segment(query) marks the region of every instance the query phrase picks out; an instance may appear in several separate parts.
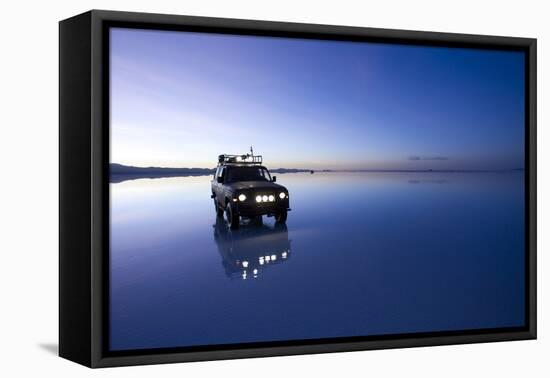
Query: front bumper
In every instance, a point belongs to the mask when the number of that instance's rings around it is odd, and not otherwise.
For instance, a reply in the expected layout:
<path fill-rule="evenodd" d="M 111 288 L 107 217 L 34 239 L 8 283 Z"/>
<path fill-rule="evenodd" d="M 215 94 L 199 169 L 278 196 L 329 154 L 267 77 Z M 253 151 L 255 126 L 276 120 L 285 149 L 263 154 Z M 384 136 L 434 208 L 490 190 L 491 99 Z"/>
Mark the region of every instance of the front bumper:
<path fill-rule="evenodd" d="M 251 201 L 237 202 L 232 203 L 235 205 L 237 213 L 241 216 L 247 217 L 251 217 L 263 215 L 270 215 L 278 213 L 282 211 L 290 211 L 288 199 L 275 201 L 276 202 L 259 203 L 252 199 Z"/>

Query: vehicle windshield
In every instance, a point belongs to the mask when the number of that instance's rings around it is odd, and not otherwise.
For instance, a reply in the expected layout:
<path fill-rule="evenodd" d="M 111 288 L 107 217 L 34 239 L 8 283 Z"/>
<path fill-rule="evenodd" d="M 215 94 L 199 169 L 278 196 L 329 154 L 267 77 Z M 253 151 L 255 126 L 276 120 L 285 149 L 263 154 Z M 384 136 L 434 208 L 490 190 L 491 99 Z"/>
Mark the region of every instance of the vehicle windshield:
<path fill-rule="evenodd" d="M 260 167 L 229 167 L 227 173 L 227 182 L 252 181 L 271 181 L 271 177 L 269 173 L 266 168 Z"/>

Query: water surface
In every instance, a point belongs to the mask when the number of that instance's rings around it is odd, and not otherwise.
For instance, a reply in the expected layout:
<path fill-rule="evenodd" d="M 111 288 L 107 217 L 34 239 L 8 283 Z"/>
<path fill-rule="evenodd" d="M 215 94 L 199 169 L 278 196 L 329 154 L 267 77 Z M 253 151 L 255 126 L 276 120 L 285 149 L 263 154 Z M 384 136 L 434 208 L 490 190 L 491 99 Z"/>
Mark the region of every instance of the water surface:
<path fill-rule="evenodd" d="M 140 179 L 111 184 L 110 319 L 110 349 L 119 350 L 302 339 L 522 326 L 524 322 L 524 173 L 330 173 L 278 174 L 278 182 L 289 188 L 291 207 L 286 227 L 275 226 L 272 218 L 265 218 L 263 223 L 243 223 L 239 231 L 228 230 L 224 221 L 216 218 L 210 194 L 210 176 Z"/>

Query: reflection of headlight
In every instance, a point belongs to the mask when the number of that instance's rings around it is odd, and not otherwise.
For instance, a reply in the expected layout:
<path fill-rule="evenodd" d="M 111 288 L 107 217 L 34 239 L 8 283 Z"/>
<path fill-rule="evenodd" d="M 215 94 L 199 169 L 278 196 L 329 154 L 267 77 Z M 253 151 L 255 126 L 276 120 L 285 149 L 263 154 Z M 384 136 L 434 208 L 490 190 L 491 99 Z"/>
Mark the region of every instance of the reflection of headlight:
<path fill-rule="evenodd" d="M 272 195 L 268 195 L 270 196 L 268 198 L 270 202 L 273 202 L 275 199 L 276 198 Z"/>
<path fill-rule="evenodd" d="M 286 197 L 286 193 L 285 192 L 281 192 L 279 195 L 280 200 L 281 199 L 284 199 Z"/>
<path fill-rule="evenodd" d="M 243 267 L 246 268 L 248 267 L 248 261 L 243 261 L 242 264 Z"/>
<path fill-rule="evenodd" d="M 238 197 L 239 201 L 241 201 L 241 202 L 246 200 L 246 195 L 242 194 L 241 193 Z"/>

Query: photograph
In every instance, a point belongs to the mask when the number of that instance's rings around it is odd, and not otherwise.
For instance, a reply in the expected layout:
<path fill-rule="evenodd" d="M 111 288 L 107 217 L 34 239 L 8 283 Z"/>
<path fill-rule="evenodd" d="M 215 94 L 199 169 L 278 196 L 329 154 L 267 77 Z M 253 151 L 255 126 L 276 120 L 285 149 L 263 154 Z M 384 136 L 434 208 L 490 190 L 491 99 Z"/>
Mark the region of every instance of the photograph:
<path fill-rule="evenodd" d="M 550 328 L 544 325 L 550 310 L 550 276 L 544 250 L 550 250 L 550 202 L 544 195 L 550 192 L 550 106 L 550 24 L 544 1 L 406 0 L 379 1 L 213 0 L 61 0 L 54 2 L 6 2 L 2 24 L 2 88 L 5 95 L 0 142 L 4 170 L 2 190 L 2 334 L 0 377 L 111 378 L 241 378 L 247 374 L 263 378 L 339 378 L 493 378 L 549 377 Z"/>
<path fill-rule="evenodd" d="M 275 345 L 279 342 L 326 342 L 355 339 L 525 329 L 528 321 L 526 228 L 527 168 L 526 112 L 527 58 L 524 50 L 373 41 L 362 41 L 121 27 L 108 28 L 109 212 L 107 347 L 110 353 L 225 347 Z"/>

